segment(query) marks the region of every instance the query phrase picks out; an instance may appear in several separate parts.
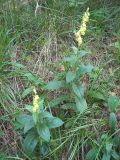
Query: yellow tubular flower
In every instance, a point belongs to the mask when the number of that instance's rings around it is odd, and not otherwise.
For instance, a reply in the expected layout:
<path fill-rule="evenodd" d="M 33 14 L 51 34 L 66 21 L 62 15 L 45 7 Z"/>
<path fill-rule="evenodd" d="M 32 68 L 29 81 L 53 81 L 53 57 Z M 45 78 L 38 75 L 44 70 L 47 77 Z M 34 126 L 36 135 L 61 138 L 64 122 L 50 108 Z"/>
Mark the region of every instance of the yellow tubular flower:
<path fill-rule="evenodd" d="M 82 35 L 85 35 L 86 28 L 86 24 L 84 22 L 81 26 L 80 31 L 79 29 L 79 33 Z"/>
<path fill-rule="evenodd" d="M 82 18 L 82 20 L 81 25 L 79 31 L 75 33 L 75 38 L 78 43 L 78 48 L 82 43 L 82 36 L 85 35 L 86 28 L 86 24 L 89 20 L 89 14 L 90 16 L 89 11 L 89 7 L 84 14 Z"/>
<path fill-rule="evenodd" d="M 40 96 L 36 95 L 35 96 L 33 99 L 33 112 L 37 112 L 39 108 L 38 103 L 39 97 Z"/>
<path fill-rule="evenodd" d="M 82 43 L 82 38 L 80 37 L 79 36 L 77 40 L 78 42 L 78 43 L 79 48 Z"/>
<path fill-rule="evenodd" d="M 79 30 L 78 32 L 75 32 L 75 37 L 77 42 L 77 38 L 78 38 L 80 34 Z"/>
<path fill-rule="evenodd" d="M 33 99 L 33 112 L 37 112 L 39 108 L 38 102 L 39 100 L 39 96 L 37 94 L 36 90 L 34 88 L 35 95 Z"/>

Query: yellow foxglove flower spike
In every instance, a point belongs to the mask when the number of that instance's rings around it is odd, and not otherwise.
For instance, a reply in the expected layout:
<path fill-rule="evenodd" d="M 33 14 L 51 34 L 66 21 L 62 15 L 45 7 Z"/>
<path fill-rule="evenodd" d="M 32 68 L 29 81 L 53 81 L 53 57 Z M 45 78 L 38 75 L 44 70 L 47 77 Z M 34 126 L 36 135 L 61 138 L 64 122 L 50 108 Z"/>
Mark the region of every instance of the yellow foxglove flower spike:
<path fill-rule="evenodd" d="M 39 108 L 38 102 L 39 100 L 39 95 L 38 97 L 35 87 L 33 90 L 35 94 L 34 98 L 33 99 L 33 112 L 37 112 Z"/>
<path fill-rule="evenodd" d="M 89 15 L 90 15 L 89 11 L 89 7 L 84 14 L 82 18 L 82 20 L 79 31 L 75 33 L 75 38 L 78 44 L 78 46 L 79 48 L 82 43 L 82 36 L 85 35 L 86 28 L 86 24 L 89 20 Z"/>

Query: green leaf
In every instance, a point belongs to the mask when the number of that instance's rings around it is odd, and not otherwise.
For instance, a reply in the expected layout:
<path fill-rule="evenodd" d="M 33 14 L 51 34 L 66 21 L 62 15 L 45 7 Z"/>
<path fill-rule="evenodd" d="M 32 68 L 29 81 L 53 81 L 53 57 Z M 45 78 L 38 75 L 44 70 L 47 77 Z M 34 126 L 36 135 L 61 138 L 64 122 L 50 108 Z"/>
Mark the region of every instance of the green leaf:
<path fill-rule="evenodd" d="M 91 97 L 95 98 L 97 100 L 101 100 L 105 101 L 106 100 L 106 96 L 105 95 L 102 91 L 99 91 L 95 90 L 97 91 L 92 90 L 90 91 L 89 91 L 88 95 Z"/>
<path fill-rule="evenodd" d="M 109 142 L 106 142 L 106 148 L 107 154 L 110 154 L 111 153 L 113 144 Z"/>
<path fill-rule="evenodd" d="M 49 142 L 50 140 L 50 132 L 48 127 L 44 124 L 40 124 L 37 129 L 38 131 L 39 136 L 45 140 L 45 141 Z"/>
<path fill-rule="evenodd" d="M 35 148 L 39 140 L 38 139 L 38 135 L 32 131 L 33 132 L 29 132 L 26 136 L 23 142 L 23 147 L 25 151 L 28 155 L 31 155 Z"/>
<path fill-rule="evenodd" d="M 40 113 L 40 117 L 44 118 L 48 117 L 46 118 L 53 118 L 53 115 L 50 113 L 46 111 L 44 111 Z"/>
<path fill-rule="evenodd" d="M 24 126 L 24 133 L 29 132 L 27 131 L 34 127 L 35 124 L 34 123 L 32 116 L 24 114 L 22 115 L 21 115 L 17 117 L 17 121 Z"/>
<path fill-rule="evenodd" d="M 17 68 L 24 68 L 26 67 L 22 64 L 17 63 L 13 62 L 12 61 L 12 65 Z"/>
<path fill-rule="evenodd" d="M 77 98 L 76 96 L 75 100 L 76 104 L 76 111 L 82 113 L 87 109 L 87 104 L 85 99 L 83 98 Z"/>
<path fill-rule="evenodd" d="M 48 143 L 43 143 L 40 147 L 40 153 L 44 156 L 46 156 L 49 152 L 49 150 L 50 148 Z"/>
<path fill-rule="evenodd" d="M 62 126 L 64 122 L 60 119 L 56 117 L 52 117 L 54 118 L 48 118 L 46 119 L 46 123 L 49 128 L 56 128 L 61 126 L 61 124 Z"/>
<path fill-rule="evenodd" d="M 33 111 L 33 106 L 29 105 L 25 105 L 26 110 L 27 110 L 32 113 Z"/>
<path fill-rule="evenodd" d="M 110 160 L 110 158 L 111 156 L 105 153 L 104 154 L 102 158 L 102 160 Z"/>
<path fill-rule="evenodd" d="M 86 64 L 81 64 L 80 67 L 79 72 L 82 76 L 82 74 L 91 73 L 92 69 L 93 71 L 93 66 L 90 64 L 84 65 Z"/>
<path fill-rule="evenodd" d="M 83 97 L 84 95 L 84 87 L 82 85 L 78 86 L 76 84 L 72 84 L 72 88 L 75 94 L 79 97 Z"/>
<path fill-rule="evenodd" d="M 44 110 L 44 104 L 43 106 L 44 100 L 44 99 L 39 98 L 39 99 L 38 103 L 39 107 L 40 110 Z"/>
<path fill-rule="evenodd" d="M 81 50 L 80 53 L 80 57 L 84 57 L 86 55 L 90 53 L 89 51 Z"/>
<path fill-rule="evenodd" d="M 25 122 L 24 131 L 24 135 L 26 133 L 35 126 L 32 116 L 31 119 L 30 119 Z"/>
<path fill-rule="evenodd" d="M 54 107 L 60 105 L 58 104 L 64 103 L 62 102 L 66 100 L 70 97 L 65 95 L 64 96 L 60 96 L 54 99 L 49 102 L 50 107 Z"/>
<path fill-rule="evenodd" d="M 87 154 L 85 160 L 95 160 L 96 156 L 97 156 L 97 152 L 99 152 L 94 148 L 90 150 Z"/>
<path fill-rule="evenodd" d="M 38 112 L 33 112 L 32 116 L 33 118 L 34 123 L 37 124 L 39 117 L 38 118 L 39 114 Z"/>
<path fill-rule="evenodd" d="M 16 121 L 15 121 L 13 125 L 14 125 L 14 129 L 16 130 L 24 128 L 22 127 L 24 126 L 20 123 Z"/>
<path fill-rule="evenodd" d="M 24 76 L 28 78 L 29 81 L 35 81 L 36 79 L 34 75 L 30 73 L 25 73 Z"/>
<path fill-rule="evenodd" d="M 41 80 L 40 80 L 35 76 L 31 73 L 27 73 L 23 75 L 28 78 L 29 81 L 34 83 L 35 85 L 42 84 Z"/>
<path fill-rule="evenodd" d="M 46 86 L 43 88 L 46 90 L 55 90 L 60 89 L 63 85 L 63 81 L 60 81 L 55 80 L 48 82 Z"/>
<path fill-rule="evenodd" d="M 116 160 L 120 160 L 120 155 L 117 154 L 116 151 L 113 150 L 112 153 L 112 157 Z"/>
<path fill-rule="evenodd" d="M 106 141 L 107 138 L 108 140 L 108 133 L 105 133 L 101 135 L 101 137 L 100 142 L 105 141 Z"/>
<path fill-rule="evenodd" d="M 18 122 L 22 124 L 24 127 L 27 120 L 28 122 L 32 117 L 32 116 L 25 114 L 21 114 L 23 115 L 20 115 L 16 118 Z"/>
<path fill-rule="evenodd" d="M 118 107 L 119 103 L 119 99 L 115 96 L 110 96 L 108 100 L 108 104 L 110 109 L 110 112 L 115 112 L 117 107 Z"/>
<path fill-rule="evenodd" d="M 78 48 L 74 46 L 72 47 L 74 54 L 77 54 L 78 50 Z"/>
<path fill-rule="evenodd" d="M 64 62 L 68 62 L 72 65 L 74 65 L 77 61 L 78 58 L 77 55 L 72 55 L 68 57 L 64 57 Z"/>
<path fill-rule="evenodd" d="M 23 93 L 22 94 L 22 98 L 24 98 L 33 91 L 33 88 L 31 87 L 26 89 L 25 89 Z"/>
<path fill-rule="evenodd" d="M 120 135 L 119 138 L 117 134 L 115 137 L 114 135 L 113 141 L 113 145 L 116 146 L 120 146 Z"/>
<path fill-rule="evenodd" d="M 109 120 L 110 124 L 110 128 L 112 132 L 114 132 L 116 128 L 117 124 L 117 119 L 115 113 L 111 112 L 113 113 L 110 113 L 110 119 Z"/>
<path fill-rule="evenodd" d="M 75 79 L 76 75 L 74 72 L 68 71 L 66 75 L 66 82 L 69 83 L 73 81 Z"/>

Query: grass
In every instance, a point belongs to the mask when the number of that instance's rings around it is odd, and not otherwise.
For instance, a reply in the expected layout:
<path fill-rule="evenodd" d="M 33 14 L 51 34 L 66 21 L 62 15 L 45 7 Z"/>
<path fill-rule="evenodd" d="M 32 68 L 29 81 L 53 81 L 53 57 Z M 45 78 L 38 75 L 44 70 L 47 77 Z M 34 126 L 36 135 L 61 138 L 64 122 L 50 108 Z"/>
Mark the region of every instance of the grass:
<path fill-rule="evenodd" d="M 91 54 L 84 60 L 93 64 L 95 68 L 94 72 L 90 76 L 90 77 L 83 80 L 88 89 L 86 97 L 89 107 L 87 111 L 83 114 L 75 114 L 68 110 L 63 110 L 58 108 L 52 109 L 53 114 L 60 117 L 65 122 L 64 126 L 52 131 L 51 140 L 51 150 L 45 158 L 41 155 L 41 159 L 55 159 L 57 160 L 62 159 L 75 160 L 79 159 L 83 160 L 86 159 L 86 154 L 91 148 L 95 156 L 96 148 L 99 148 L 97 155 L 92 159 L 101 160 L 102 158 L 102 154 L 106 152 L 105 147 L 107 143 L 111 144 L 111 138 L 109 134 L 108 124 L 109 115 L 107 100 L 110 94 L 114 93 L 120 98 L 119 88 L 119 80 L 120 76 L 119 71 L 119 49 L 113 46 L 113 44 L 120 41 L 119 37 L 120 35 L 120 13 L 119 0 L 112 1 L 108 0 L 98 0 L 97 2 L 89 0 L 79 2 L 75 0 L 64 1 L 64 0 L 53 1 L 53 0 L 42 2 L 41 7 L 41 14 L 35 18 L 34 13 L 36 3 L 32 1 L 28 3 L 24 4 L 21 2 L 13 0 L 14 1 L 0 1 L 0 23 L 2 24 L 0 27 L 0 102 L 0 127 L 1 131 L 0 138 L 0 159 L 39 159 L 39 151 L 35 152 L 32 157 L 28 157 L 22 148 L 21 132 L 19 124 L 14 120 L 19 113 L 24 112 L 24 105 L 32 102 L 32 93 L 24 98 L 22 96 L 23 91 L 28 87 L 32 85 L 36 85 L 36 79 L 32 80 L 23 76 L 27 73 L 31 73 L 40 80 L 42 79 L 46 82 L 50 81 L 60 70 L 61 59 L 65 56 L 70 55 L 72 45 L 77 46 L 73 32 L 79 29 L 80 24 L 83 13 L 89 5 L 90 11 L 90 19 L 83 45 L 83 49 L 87 48 L 91 50 Z M 50 99 L 57 97 L 60 93 L 49 92 Z M 119 139 L 119 126 L 118 129 L 115 134 Z M 38 92 L 42 94 L 40 86 L 38 88 Z M 118 146 L 117 153 L 119 156 L 120 149 Z M 104 144 L 101 140 L 108 142 Z M 120 122 L 118 121 L 118 126 Z"/>

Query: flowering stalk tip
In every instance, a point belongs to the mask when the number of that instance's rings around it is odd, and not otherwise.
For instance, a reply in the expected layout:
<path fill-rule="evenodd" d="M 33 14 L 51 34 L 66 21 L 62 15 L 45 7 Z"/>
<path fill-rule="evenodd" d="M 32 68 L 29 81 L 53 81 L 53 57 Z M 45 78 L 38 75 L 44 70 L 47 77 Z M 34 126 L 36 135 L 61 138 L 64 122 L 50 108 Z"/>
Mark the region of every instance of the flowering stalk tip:
<path fill-rule="evenodd" d="M 35 87 L 33 90 L 35 94 L 33 100 L 33 112 L 37 112 L 39 108 L 38 102 L 39 100 L 39 95 L 38 97 Z"/>
<path fill-rule="evenodd" d="M 75 38 L 78 43 L 78 46 L 79 48 L 82 43 L 82 36 L 85 35 L 86 27 L 86 25 L 89 20 L 90 12 L 89 14 L 89 9 L 88 7 L 82 18 L 82 20 L 79 31 L 77 32 L 75 32 Z"/>

